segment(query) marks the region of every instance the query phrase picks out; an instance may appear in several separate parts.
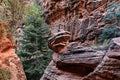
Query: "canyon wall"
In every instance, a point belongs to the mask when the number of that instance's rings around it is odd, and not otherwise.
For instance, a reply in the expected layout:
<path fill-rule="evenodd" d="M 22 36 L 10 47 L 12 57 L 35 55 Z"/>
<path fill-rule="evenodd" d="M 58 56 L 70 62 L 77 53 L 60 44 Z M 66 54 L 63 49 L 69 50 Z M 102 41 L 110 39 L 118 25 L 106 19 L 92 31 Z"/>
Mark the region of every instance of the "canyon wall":
<path fill-rule="evenodd" d="M 108 47 L 98 48 L 87 47 L 79 46 L 71 47 L 67 45 L 71 44 L 68 42 L 70 38 L 70 34 L 68 32 L 64 31 L 63 32 L 59 32 L 49 39 L 48 44 L 49 44 L 49 48 L 53 50 L 54 51 L 53 55 L 53 59 L 52 60 L 46 69 L 44 74 L 42 78 L 39 80 L 120 80 L 120 37 L 116 38 L 113 38 L 109 44 L 109 46 Z"/>
<path fill-rule="evenodd" d="M 0 80 L 26 80 L 26 78 L 25 74 L 23 70 L 22 63 L 19 58 L 15 52 L 15 50 L 14 46 L 9 38 L 6 37 L 8 36 L 6 30 L 7 32 L 7 25 L 4 24 L 6 23 L 0 22 Z"/>
<path fill-rule="evenodd" d="M 42 0 L 41 3 L 42 7 L 43 5 L 44 14 L 45 15 L 43 15 L 46 21 L 50 26 L 51 30 L 51 33 L 54 33 L 59 32 L 60 29 L 62 29 L 70 32 L 72 36 L 70 41 L 72 42 L 76 41 L 80 41 L 82 43 L 86 41 L 92 41 L 96 40 L 97 42 L 98 36 L 103 28 L 107 26 L 112 23 L 106 23 L 104 20 L 106 14 L 107 8 L 109 3 L 113 1 L 120 1 L 118 0 Z"/>
<path fill-rule="evenodd" d="M 99 36 L 102 30 L 107 27 L 116 22 L 114 17 L 109 15 L 110 19 L 111 20 L 105 21 L 106 15 L 112 12 L 116 11 L 120 11 L 119 6 L 117 9 L 116 7 L 111 9 L 111 11 L 107 10 L 111 2 L 114 2 L 119 3 L 120 1 L 118 0 L 43 0 L 40 2 L 43 8 L 45 21 L 50 25 L 51 33 L 52 35 L 53 33 L 53 37 L 50 38 L 48 42 L 50 48 L 54 51 L 53 55 L 53 59 L 45 71 L 44 75 L 43 76 L 40 80 L 119 80 L 120 78 L 120 56 L 119 51 L 120 53 L 120 47 L 119 42 L 120 44 L 120 38 L 113 38 L 107 47 L 97 48 L 97 49 L 90 47 L 86 45 L 82 45 L 81 43 L 86 43 L 91 44 L 96 42 L 99 41 Z M 117 27 L 119 27 L 120 25 L 120 20 L 118 20 L 117 23 Z M 66 33 L 65 31 L 71 32 L 69 33 L 71 34 Z"/>

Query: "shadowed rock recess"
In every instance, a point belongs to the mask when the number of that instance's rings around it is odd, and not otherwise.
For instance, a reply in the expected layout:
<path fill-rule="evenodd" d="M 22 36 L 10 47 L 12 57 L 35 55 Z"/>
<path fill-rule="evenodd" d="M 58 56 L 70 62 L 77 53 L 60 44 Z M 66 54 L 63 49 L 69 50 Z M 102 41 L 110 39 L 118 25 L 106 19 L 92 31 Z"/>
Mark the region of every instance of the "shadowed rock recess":
<path fill-rule="evenodd" d="M 120 47 L 120 37 L 116 38 L 113 38 L 111 41 L 107 50 L 97 50 L 90 47 L 85 47 L 77 46 L 69 49 L 65 49 L 61 52 L 60 50 L 59 52 L 59 48 L 63 48 L 60 46 L 56 46 L 58 47 L 56 49 L 58 53 L 53 53 L 57 55 L 53 55 L 53 59 L 45 71 L 44 75 L 43 76 L 40 80 L 120 80 Z M 60 41 L 56 44 L 62 43 L 60 44 L 65 43 L 62 40 L 63 39 L 64 41 L 64 38 L 61 38 L 61 41 Z M 55 40 L 52 42 L 56 42 L 57 39 L 53 39 Z M 64 48 L 65 46 L 62 47 Z M 65 35 L 64 33 L 63 35 Z M 56 37 L 52 37 L 54 38 Z M 54 52 L 54 49 L 53 50 Z"/>
<path fill-rule="evenodd" d="M 112 20 L 109 24 L 104 21 L 104 17 L 106 16 L 107 7 L 110 2 L 114 1 L 119 3 L 119 0 L 43 0 L 39 3 L 41 3 L 44 9 L 44 15 L 43 15 L 46 21 L 50 26 L 51 30 L 51 34 L 55 35 L 48 40 L 49 48 L 53 50 L 54 51 L 53 55 L 53 59 L 47 67 L 43 76 L 40 80 L 120 80 L 120 37 L 116 38 L 113 38 L 110 42 L 108 47 L 107 48 L 97 49 L 87 46 L 86 43 L 92 44 L 96 41 L 98 41 L 98 36 L 104 28 L 112 24 Z M 64 31 L 59 31 L 62 29 Z M 118 26 L 120 26 L 119 23 Z M 53 33 L 58 33 L 56 34 Z"/>

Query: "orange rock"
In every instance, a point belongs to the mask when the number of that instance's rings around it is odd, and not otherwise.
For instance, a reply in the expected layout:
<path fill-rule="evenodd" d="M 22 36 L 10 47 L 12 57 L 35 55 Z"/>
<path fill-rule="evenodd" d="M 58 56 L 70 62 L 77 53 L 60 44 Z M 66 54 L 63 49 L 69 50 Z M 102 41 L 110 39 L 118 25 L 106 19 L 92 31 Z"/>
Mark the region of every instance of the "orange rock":
<path fill-rule="evenodd" d="M 13 45 L 10 40 L 5 37 L 2 37 L 0 40 L 0 51 L 1 53 L 5 52 L 10 49 L 12 48 L 13 50 Z"/>
<path fill-rule="evenodd" d="M 44 9 L 44 16 L 46 21 L 50 26 L 52 34 L 53 33 L 57 33 L 59 29 L 64 29 L 62 30 L 69 31 L 71 33 L 71 37 L 70 41 L 74 41 L 82 39 L 81 40 L 82 43 L 86 41 L 89 38 L 93 40 L 96 40 L 99 35 L 99 33 L 102 31 L 100 30 L 106 27 L 104 26 L 109 26 L 107 25 L 109 24 L 104 22 L 105 13 L 106 15 L 107 6 L 110 2 L 115 1 L 120 1 L 118 0 L 41 0 L 42 5 Z M 90 28 L 90 31 L 87 29 Z M 92 29 L 95 28 L 94 30 Z"/>
<path fill-rule="evenodd" d="M 15 49 L 13 48 L 13 44 L 12 43 L 8 38 L 4 37 L 3 37 L 1 38 L 0 39 L 0 69 L 2 69 L 9 70 L 11 73 L 11 79 L 9 80 L 26 80 L 25 74 L 23 70 L 22 64 L 20 60 L 16 54 L 15 53 Z"/>
<path fill-rule="evenodd" d="M 48 44 L 49 48 L 53 50 L 53 51 L 57 53 L 61 53 L 65 51 L 66 49 L 66 45 L 67 47 L 68 42 L 70 39 L 70 33 L 67 31 L 64 31 L 60 32 L 56 34 L 54 34 L 54 36 L 49 39 Z"/>

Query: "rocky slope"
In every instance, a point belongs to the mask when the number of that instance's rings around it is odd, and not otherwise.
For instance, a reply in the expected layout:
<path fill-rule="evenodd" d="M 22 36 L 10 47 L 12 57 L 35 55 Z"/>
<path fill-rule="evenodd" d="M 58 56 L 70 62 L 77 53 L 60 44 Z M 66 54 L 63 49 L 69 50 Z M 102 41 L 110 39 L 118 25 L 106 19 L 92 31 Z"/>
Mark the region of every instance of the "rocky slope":
<path fill-rule="evenodd" d="M 13 45 L 11 41 L 4 35 L 3 29 L 6 29 L 3 27 L 5 27 L 3 23 L 0 22 L 0 80 L 26 80 L 26 78 L 25 74 L 23 70 L 22 64 L 20 60 L 16 54 L 15 55 L 15 50 Z"/>

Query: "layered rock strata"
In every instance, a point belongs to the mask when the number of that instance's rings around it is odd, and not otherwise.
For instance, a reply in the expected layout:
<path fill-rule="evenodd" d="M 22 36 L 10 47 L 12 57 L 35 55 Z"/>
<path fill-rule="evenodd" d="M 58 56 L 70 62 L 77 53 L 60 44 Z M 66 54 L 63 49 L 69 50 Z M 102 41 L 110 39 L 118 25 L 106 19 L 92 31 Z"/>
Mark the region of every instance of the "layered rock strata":
<path fill-rule="evenodd" d="M 120 38 L 113 38 L 108 47 L 106 51 L 106 49 L 101 50 L 99 49 L 94 49 L 90 47 L 84 47 L 78 46 L 68 49 L 67 49 L 60 54 L 60 56 L 59 53 L 55 53 L 59 55 L 55 59 L 53 57 L 53 59 L 45 71 L 44 75 L 43 76 L 40 80 L 119 80 L 120 78 L 120 54 L 119 56 L 120 48 Z M 55 38 L 54 40 L 56 40 Z"/>
<path fill-rule="evenodd" d="M 110 23 L 106 23 L 104 20 L 104 19 L 106 15 L 107 8 L 109 3 L 111 2 L 120 1 L 118 0 L 42 0 L 41 3 L 43 7 L 44 12 L 44 16 L 46 20 L 46 22 L 50 25 L 51 31 L 51 33 L 56 33 L 60 30 L 58 29 L 62 29 L 66 31 L 69 31 L 71 34 L 72 35 L 70 41 L 72 42 L 81 40 L 79 41 L 82 43 L 86 41 L 98 41 L 98 36 L 101 32 L 102 29 L 107 26 L 111 24 L 111 21 Z M 117 10 L 119 10 L 118 8 Z"/>
<path fill-rule="evenodd" d="M 120 1 L 118 0 L 42 0 L 41 3 L 43 7 L 44 13 L 44 17 L 46 21 L 50 26 L 51 30 L 51 33 L 58 33 L 62 28 L 65 32 L 66 31 L 70 32 L 71 37 L 66 40 L 65 42 L 69 40 L 69 43 L 61 47 L 59 46 L 55 47 L 51 47 L 55 45 L 53 44 L 49 41 L 50 46 L 49 47 L 55 52 L 53 55 L 53 59 L 50 64 L 47 68 L 41 80 L 120 80 L 120 63 L 119 56 L 120 58 L 119 51 L 119 42 L 120 38 L 113 39 L 108 47 L 100 49 L 94 49 L 88 46 L 87 44 L 92 44 L 96 42 L 94 41 L 99 41 L 98 38 L 102 30 L 112 24 L 116 23 L 114 16 L 112 16 L 109 21 L 105 22 L 106 14 L 109 18 L 110 16 L 107 14 L 110 14 L 115 11 L 119 13 L 119 7 L 115 7 L 109 10 L 108 8 L 110 3 L 112 2 L 119 3 Z M 64 40 L 61 38 L 59 42 L 56 44 L 63 43 Z M 119 29 L 120 24 L 119 23 L 120 19 L 117 21 L 117 26 Z M 55 43 L 58 35 L 51 41 Z M 86 44 L 81 44 L 81 43 L 85 43 Z M 65 34 L 61 35 L 64 36 L 64 35 Z"/>

